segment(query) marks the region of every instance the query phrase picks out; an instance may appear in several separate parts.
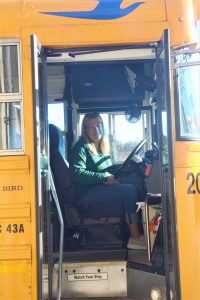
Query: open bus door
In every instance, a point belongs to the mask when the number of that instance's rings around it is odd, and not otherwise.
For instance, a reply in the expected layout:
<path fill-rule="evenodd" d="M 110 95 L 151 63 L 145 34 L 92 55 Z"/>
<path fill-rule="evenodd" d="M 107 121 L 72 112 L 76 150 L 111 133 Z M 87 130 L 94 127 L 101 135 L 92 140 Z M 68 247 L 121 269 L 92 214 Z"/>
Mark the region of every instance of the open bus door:
<path fill-rule="evenodd" d="M 47 196 L 47 193 L 45 193 L 45 184 L 46 186 L 46 191 L 48 190 L 47 185 L 48 184 L 46 173 L 43 165 L 43 171 L 41 165 L 42 161 L 41 159 L 43 154 L 43 161 L 47 155 L 47 142 L 46 140 L 47 128 L 44 117 L 46 112 L 46 107 L 44 99 L 46 95 L 45 80 L 45 73 L 46 59 L 42 48 L 36 36 L 32 34 L 31 38 L 32 62 L 32 81 L 33 85 L 34 113 L 34 132 L 35 138 L 37 142 L 35 142 L 35 171 L 36 193 L 37 229 L 37 267 L 37 271 L 38 299 L 42 299 L 42 292 L 43 262 L 44 247 L 43 220 L 43 205 L 44 201 L 43 197 Z M 39 68 L 39 62 L 41 62 L 41 68 Z M 41 82 L 43 84 L 41 87 Z"/>
<path fill-rule="evenodd" d="M 196 233 L 199 227 L 199 218 L 193 211 L 199 211 L 199 196 L 200 192 L 199 187 L 199 167 L 200 163 L 199 154 L 199 147 L 200 125 L 199 121 L 200 111 L 199 67 L 200 63 L 200 50 L 196 48 L 190 49 L 178 49 L 170 55 L 169 46 L 169 38 L 168 31 L 165 30 L 163 39 L 157 52 L 157 75 L 159 106 L 160 149 L 162 189 L 164 253 L 167 299 L 198 299 L 200 294 L 198 281 L 199 249 L 199 241 Z M 170 98 L 171 94 L 170 92 L 170 59 L 173 73 L 174 91 L 174 108 Z M 175 129 L 174 136 L 172 126 L 174 125 Z M 187 221 L 188 225 L 184 226 Z"/>
<path fill-rule="evenodd" d="M 34 129 L 36 142 L 35 143 L 35 153 L 36 199 L 37 221 L 37 239 L 38 277 L 38 299 L 42 299 L 44 291 L 48 290 L 48 294 L 49 298 L 52 298 L 52 262 L 53 258 L 52 255 L 53 251 L 52 246 L 51 206 L 51 200 L 55 200 L 55 206 L 57 209 L 61 227 L 60 234 L 59 268 L 58 276 L 57 299 L 60 299 L 61 295 L 61 277 L 63 233 L 63 223 L 62 216 L 54 186 L 49 165 L 48 132 L 48 109 L 46 75 L 46 57 L 45 52 L 41 45 L 37 39 L 36 35 L 31 35 L 32 59 L 32 63 L 34 110 Z M 48 264 L 48 271 L 47 273 L 46 266 Z M 45 284 L 49 287 L 44 286 Z"/>
<path fill-rule="evenodd" d="M 175 198 L 174 175 L 173 137 L 172 132 L 172 111 L 170 77 L 170 57 L 169 34 L 168 30 L 165 30 L 161 41 L 157 49 L 157 54 L 156 71 L 158 95 L 158 117 L 160 160 L 162 185 L 161 188 L 161 198 L 163 214 L 162 220 L 163 224 L 164 267 L 165 271 L 166 293 L 167 300 L 171 298 L 173 294 L 173 299 L 181 299 L 179 281 L 180 283 L 178 267 L 179 269 L 178 250 L 176 236 L 176 211 Z"/>
<path fill-rule="evenodd" d="M 131 282 L 131 294 L 137 299 L 149 299 L 150 295 L 154 295 L 160 299 L 181 299 L 180 290 L 179 267 L 176 226 L 176 211 L 175 198 L 174 175 L 174 169 L 172 121 L 172 112 L 170 70 L 170 57 L 169 34 L 168 30 L 165 30 L 162 38 L 156 48 L 156 63 L 157 99 L 157 121 L 160 161 L 161 194 L 156 194 L 151 196 L 161 196 L 161 200 L 162 218 L 160 226 L 159 235 L 158 234 L 153 248 L 148 248 L 148 256 L 149 262 L 144 265 L 139 264 L 129 261 L 128 266 L 129 277 Z M 155 245 L 159 238 L 159 245 Z M 147 225 L 146 229 L 148 234 L 149 229 Z M 144 284 L 146 288 L 144 290 Z M 146 219 L 148 224 L 148 219 Z"/>

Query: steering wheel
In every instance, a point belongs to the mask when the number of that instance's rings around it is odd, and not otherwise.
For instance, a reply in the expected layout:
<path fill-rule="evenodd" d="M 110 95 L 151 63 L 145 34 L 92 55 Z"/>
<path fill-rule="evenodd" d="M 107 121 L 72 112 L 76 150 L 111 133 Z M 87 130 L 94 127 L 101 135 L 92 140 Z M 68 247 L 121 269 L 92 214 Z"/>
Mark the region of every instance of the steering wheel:
<path fill-rule="evenodd" d="M 115 178 L 118 178 L 121 174 L 122 173 L 124 168 L 128 165 L 134 155 L 137 155 L 144 146 L 146 143 L 147 142 L 146 139 L 145 139 L 140 142 L 139 143 L 133 150 L 125 160 L 122 164 L 117 170 L 114 175 Z"/>

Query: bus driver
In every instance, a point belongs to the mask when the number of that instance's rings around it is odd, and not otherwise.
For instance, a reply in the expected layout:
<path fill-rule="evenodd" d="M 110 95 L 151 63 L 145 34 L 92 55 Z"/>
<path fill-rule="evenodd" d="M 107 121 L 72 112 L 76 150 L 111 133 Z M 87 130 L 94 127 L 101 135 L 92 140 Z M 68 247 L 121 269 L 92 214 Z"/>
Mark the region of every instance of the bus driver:
<path fill-rule="evenodd" d="M 109 153 L 109 144 L 107 136 L 106 136 L 102 119 L 98 113 L 88 113 L 83 117 L 81 137 L 73 147 L 70 160 L 70 168 L 72 176 L 76 189 L 76 205 L 89 204 L 94 201 L 97 203 L 110 201 L 115 202 L 120 202 L 124 205 L 126 221 L 128 224 L 130 232 L 130 236 L 127 247 L 130 249 L 146 249 L 144 237 L 140 232 L 138 216 L 136 212 L 137 206 L 136 204 L 139 200 L 139 192 L 137 186 L 133 184 L 122 183 L 106 170 L 112 165 Z"/>

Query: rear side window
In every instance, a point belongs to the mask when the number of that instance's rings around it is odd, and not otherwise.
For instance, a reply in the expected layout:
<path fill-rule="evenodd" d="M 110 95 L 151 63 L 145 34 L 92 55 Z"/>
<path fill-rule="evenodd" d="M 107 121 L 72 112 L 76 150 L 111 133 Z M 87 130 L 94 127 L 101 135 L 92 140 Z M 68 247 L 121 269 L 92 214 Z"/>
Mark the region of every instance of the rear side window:
<path fill-rule="evenodd" d="M 8 43 L 0 40 L 0 154 L 14 154 L 23 151 L 22 130 L 22 95 L 21 74 L 20 45 L 18 42 Z"/>

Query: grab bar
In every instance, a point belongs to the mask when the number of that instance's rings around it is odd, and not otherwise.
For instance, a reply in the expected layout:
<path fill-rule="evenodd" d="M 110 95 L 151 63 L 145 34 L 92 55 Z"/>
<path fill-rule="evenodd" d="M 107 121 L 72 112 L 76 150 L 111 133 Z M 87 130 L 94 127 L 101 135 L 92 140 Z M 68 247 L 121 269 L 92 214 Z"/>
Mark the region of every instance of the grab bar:
<path fill-rule="evenodd" d="M 62 281 L 62 271 L 63 253 L 64 235 L 64 223 L 62 214 L 56 191 L 54 182 L 51 170 L 50 168 L 50 177 L 49 175 L 50 181 L 50 188 L 52 192 L 53 198 L 54 201 L 57 209 L 60 225 L 60 236 L 59 255 L 59 262 L 58 275 L 58 279 L 57 296 L 57 300 L 59 300 L 61 299 Z"/>

